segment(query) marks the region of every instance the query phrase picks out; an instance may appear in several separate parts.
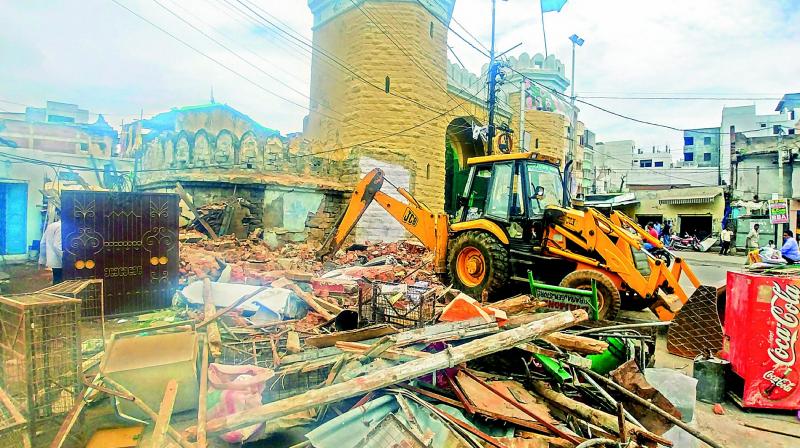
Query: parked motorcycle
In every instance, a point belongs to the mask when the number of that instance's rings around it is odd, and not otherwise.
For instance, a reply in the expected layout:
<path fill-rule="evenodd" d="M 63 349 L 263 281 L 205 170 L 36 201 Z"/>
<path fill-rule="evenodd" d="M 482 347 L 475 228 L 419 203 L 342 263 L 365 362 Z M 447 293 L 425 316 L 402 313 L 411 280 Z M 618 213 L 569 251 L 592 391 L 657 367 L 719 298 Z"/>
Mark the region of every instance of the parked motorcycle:
<path fill-rule="evenodd" d="M 673 250 L 687 250 L 702 251 L 700 240 L 695 236 L 691 236 L 687 234 L 683 237 L 677 236 L 672 236 L 669 246 L 666 248 Z"/>

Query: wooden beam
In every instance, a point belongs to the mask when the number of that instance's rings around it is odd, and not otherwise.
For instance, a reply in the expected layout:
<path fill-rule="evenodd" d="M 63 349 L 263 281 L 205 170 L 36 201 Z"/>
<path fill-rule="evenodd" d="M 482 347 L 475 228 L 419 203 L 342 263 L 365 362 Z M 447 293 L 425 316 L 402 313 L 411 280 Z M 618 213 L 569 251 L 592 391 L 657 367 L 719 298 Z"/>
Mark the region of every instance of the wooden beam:
<path fill-rule="evenodd" d="M 329 303 L 328 306 L 324 307 L 319 304 L 313 295 L 303 290 L 296 284 L 290 280 L 286 280 L 288 281 L 281 283 L 281 287 L 291 290 L 311 307 L 314 311 L 323 316 L 324 319 L 331 320 L 336 316 L 327 310 L 335 306 Z M 337 307 L 336 313 L 341 312 L 341 308 Z"/>
<path fill-rule="evenodd" d="M 207 444 L 206 426 L 207 420 L 207 403 L 208 381 L 209 353 L 209 347 L 207 337 L 202 339 L 203 346 L 201 364 L 201 372 L 199 388 L 198 411 L 197 424 L 198 428 L 197 435 L 197 444 L 198 448 L 206 448 Z"/>
<path fill-rule="evenodd" d="M 211 283 L 209 278 L 203 278 L 203 291 L 202 293 L 204 305 L 204 313 L 206 317 L 205 321 L 207 327 L 206 331 L 209 347 L 210 345 L 211 355 L 215 358 L 220 357 L 222 352 L 222 344 L 220 331 L 214 318 L 208 318 L 216 316 L 216 307 L 211 292 Z"/>
<path fill-rule="evenodd" d="M 167 384 L 154 427 L 151 444 L 151 448 L 160 448 L 166 445 L 164 442 L 171 418 L 178 389 L 178 384 L 176 380 L 172 379 Z"/>
<path fill-rule="evenodd" d="M 203 227 L 209 234 L 213 240 L 218 239 L 218 236 L 211 226 L 201 217 L 197 209 L 192 200 L 182 186 L 180 182 L 176 182 L 176 191 L 194 214 L 196 219 Z"/>
<path fill-rule="evenodd" d="M 608 343 L 592 338 L 581 336 L 577 336 L 565 333 L 555 332 L 540 339 L 567 351 L 571 351 L 583 354 L 599 354 L 608 349 Z"/>
<path fill-rule="evenodd" d="M 107 377 L 103 377 L 102 381 L 119 392 L 114 394 L 123 398 L 131 401 L 143 411 L 153 421 L 158 421 L 158 414 L 143 401 L 134 395 L 122 385 Z M 171 425 L 167 424 L 166 434 L 168 435 L 183 448 L 197 448 L 181 436 Z"/>
<path fill-rule="evenodd" d="M 429 356 L 374 372 L 367 375 L 318 389 L 313 389 L 290 398 L 272 402 L 261 406 L 208 421 L 208 431 L 215 433 L 229 431 L 257 423 L 271 420 L 325 404 L 333 403 L 415 378 L 436 371 L 454 367 L 460 364 L 507 349 L 515 345 L 573 325 L 589 318 L 584 309 L 575 311 L 558 313 L 549 318 L 531 323 L 516 329 L 501 332 L 475 340 L 466 343 Z"/>

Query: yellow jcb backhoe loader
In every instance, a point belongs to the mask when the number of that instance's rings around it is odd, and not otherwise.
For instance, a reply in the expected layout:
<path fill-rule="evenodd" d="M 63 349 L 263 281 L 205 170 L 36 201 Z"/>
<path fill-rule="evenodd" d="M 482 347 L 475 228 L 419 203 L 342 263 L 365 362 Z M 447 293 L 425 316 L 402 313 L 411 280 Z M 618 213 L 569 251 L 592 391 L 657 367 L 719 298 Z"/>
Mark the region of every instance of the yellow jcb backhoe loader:
<path fill-rule="evenodd" d="M 368 206 L 375 201 L 434 253 L 435 270 L 460 290 L 479 299 L 485 291 L 490 300 L 501 299 L 510 281 L 527 281 L 527 272 L 531 271 L 537 280 L 572 288 L 589 289 L 593 279 L 597 282 L 600 319 L 615 319 L 624 298 L 634 306 L 650 307 L 661 320 L 671 320 L 689 298 L 678 282 L 684 274 L 695 287 L 700 286 L 698 279 L 682 258 L 676 258 L 671 266 L 644 249 L 644 241 L 662 250 L 664 246 L 628 217 L 618 211 L 607 217 L 592 208 L 573 208 L 570 204 L 567 182 L 563 179 L 557 164 L 532 153 L 520 153 L 477 157 L 467 160 L 470 171 L 464 194 L 459 199 L 459 208 L 452 222 L 447 214 L 434 212 L 401 187 L 397 191 L 407 202 L 395 199 L 380 190 L 384 184 L 384 173 L 379 169 L 374 169 L 358 183 L 345 210 L 318 252 L 320 258 L 335 253 L 342 245 Z"/>

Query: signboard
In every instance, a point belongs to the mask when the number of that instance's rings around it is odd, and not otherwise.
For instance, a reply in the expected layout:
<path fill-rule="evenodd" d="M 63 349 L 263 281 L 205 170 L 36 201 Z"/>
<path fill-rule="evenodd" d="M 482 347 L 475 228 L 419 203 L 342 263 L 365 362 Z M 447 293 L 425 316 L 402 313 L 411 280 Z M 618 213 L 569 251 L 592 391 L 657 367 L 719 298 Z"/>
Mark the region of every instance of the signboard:
<path fill-rule="evenodd" d="M 800 355 L 800 278 L 758 275 L 749 273 L 729 272 L 727 280 L 727 297 L 724 332 L 729 342 L 727 353 L 733 372 L 743 379 L 743 387 L 735 392 L 740 393 L 744 407 L 800 410 L 800 375 L 798 355 Z"/>
<path fill-rule="evenodd" d="M 789 223 L 789 211 L 788 202 L 784 199 L 779 199 L 775 200 L 769 200 L 769 215 L 771 224 L 785 224 Z"/>

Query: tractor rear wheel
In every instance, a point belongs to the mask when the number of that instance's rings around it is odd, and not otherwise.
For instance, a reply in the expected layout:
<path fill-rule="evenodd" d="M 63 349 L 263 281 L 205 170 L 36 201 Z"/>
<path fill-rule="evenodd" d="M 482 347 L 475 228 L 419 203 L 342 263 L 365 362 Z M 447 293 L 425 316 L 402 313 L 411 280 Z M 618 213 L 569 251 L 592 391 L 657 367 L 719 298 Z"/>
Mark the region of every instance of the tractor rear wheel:
<path fill-rule="evenodd" d="M 448 262 L 448 272 L 454 288 L 471 296 L 477 300 L 481 300 L 482 294 L 486 294 L 490 300 L 506 286 L 509 277 L 508 250 L 494 237 L 484 232 L 468 231 L 457 236 L 449 247 Z"/>
<path fill-rule="evenodd" d="M 599 310 L 598 314 L 600 319 L 605 320 L 614 320 L 620 311 L 621 303 L 621 298 L 618 290 L 609 277 L 602 273 L 597 271 L 583 269 L 575 271 L 569 274 L 560 282 L 560 286 L 569 288 L 585 290 L 591 290 L 591 281 L 595 279 L 597 288 L 597 297 Z"/>

